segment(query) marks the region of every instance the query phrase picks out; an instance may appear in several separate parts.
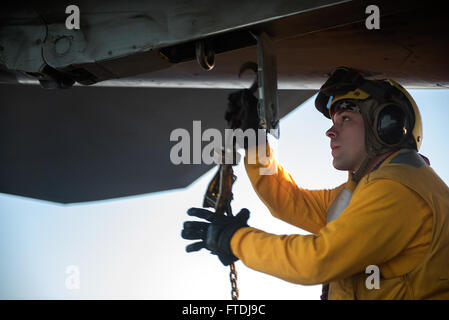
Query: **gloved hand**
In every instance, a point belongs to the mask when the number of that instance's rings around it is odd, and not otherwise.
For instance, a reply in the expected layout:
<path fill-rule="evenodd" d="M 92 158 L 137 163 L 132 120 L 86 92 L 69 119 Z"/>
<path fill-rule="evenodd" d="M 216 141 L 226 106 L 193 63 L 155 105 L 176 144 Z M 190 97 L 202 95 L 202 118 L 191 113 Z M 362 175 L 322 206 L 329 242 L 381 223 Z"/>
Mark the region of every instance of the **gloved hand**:
<path fill-rule="evenodd" d="M 257 131 L 259 123 L 258 111 L 257 110 L 258 100 L 249 89 L 243 89 L 229 94 L 228 99 L 228 106 L 225 115 L 225 119 L 227 120 L 229 128 L 234 129 L 240 128 L 244 131 L 249 128 L 253 129 Z"/>
<path fill-rule="evenodd" d="M 225 119 L 227 120 L 229 128 L 234 129 L 240 129 L 244 132 L 249 129 L 253 130 L 256 140 L 253 141 L 244 135 L 242 136 L 243 140 L 243 146 L 241 140 L 234 137 L 234 143 L 239 142 L 237 148 L 242 147 L 245 149 L 258 144 L 266 142 L 266 131 L 262 133 L 263 138 L 259 139 L 259 117 L 257 109 L 258 104 L 258 100 L 248 88 L 229 94 L 228 99 L 229 100 L 228 107 L 225 114 Z"/>
<path fill-rule="evenodd" d="M 208 210 L 200 208 L 191 208 L 186 212 L 191 216 L 195 216 L 210 222 L 186 221 L 184 224 L 184 228 L 181 235 L 183 239 L 192 240 L 201 240 L 203 241 L 192 243 L 185 248 L 187 252 L 199 251 L 200 249 L 205 248 L 211 251 L 211 254 L 217 255 L 222 263 L 226 266 L 239 259 L 231 252 L 230 241 L 234 233 L 239 229 L 243 227 L 248 227 L 247 222 L 249 218 L 249 213 L 248 209 L 242 209 L 236 216 L 232 217 L 214 213 Z"/>

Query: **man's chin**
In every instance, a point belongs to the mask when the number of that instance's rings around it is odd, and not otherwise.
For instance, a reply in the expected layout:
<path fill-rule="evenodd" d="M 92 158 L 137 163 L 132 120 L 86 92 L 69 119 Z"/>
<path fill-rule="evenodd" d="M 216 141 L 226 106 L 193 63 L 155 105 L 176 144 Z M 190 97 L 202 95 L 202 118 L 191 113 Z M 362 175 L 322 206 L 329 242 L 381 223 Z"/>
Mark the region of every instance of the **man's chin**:
<path fill-rule="evenodd" d="M 336 159 L 334 157 L 333 163 L 333 167 L 337 170 L 343 171 L 347 171 L 349 170 L 348 166 L 342 163 Z"/>

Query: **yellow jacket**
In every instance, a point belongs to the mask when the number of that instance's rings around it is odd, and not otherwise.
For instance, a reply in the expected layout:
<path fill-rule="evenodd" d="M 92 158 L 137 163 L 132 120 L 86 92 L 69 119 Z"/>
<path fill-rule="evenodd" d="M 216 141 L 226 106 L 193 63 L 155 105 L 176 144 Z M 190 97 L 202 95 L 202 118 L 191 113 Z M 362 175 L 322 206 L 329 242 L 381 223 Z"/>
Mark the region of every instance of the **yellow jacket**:
<path fill-rule="evenodd" d="M 424 164 L 417 153 L 409 149 L 403 149 L 388 157 L 379 168 L 368 174 L 356 185 L 351 181 L 331 190 L 307 190 L 298 187 L 292 178 L 272 156 L 266 165 L 248 163 L 248 154 L 245 160 L 245 167 L 256 192 L 274 216 L 309 232 L 313 235 L 273 235 L 254 228 L 242 228 L 235 233 L 231 240 L 231 251 L 249 267 L 294 283 L 309 285 L 330 282 L 329 299 L 449 299 L 449 189 L 430 167 Z M 327 212 L 332 203 L 344 186 L 353 193 L 348 206 L 343 210 L 338 218 L 326 224 Z M 368 289 L 365 284 L 367 277 L 366 268 L 371 265 L 379 266 L 380 273 L 380 289 Z M 273 175 L 259 175 L 259 168 L 270 166 L 276 168 Z"/>

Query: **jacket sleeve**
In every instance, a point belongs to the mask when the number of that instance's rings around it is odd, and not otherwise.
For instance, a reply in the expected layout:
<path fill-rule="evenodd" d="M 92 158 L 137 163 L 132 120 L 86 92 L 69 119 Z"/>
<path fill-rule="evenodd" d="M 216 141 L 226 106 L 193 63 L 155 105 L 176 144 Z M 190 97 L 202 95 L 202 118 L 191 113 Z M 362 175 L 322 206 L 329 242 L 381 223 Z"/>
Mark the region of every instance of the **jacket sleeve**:
<path fill-rule="evenodd" d="M 315 235 L 276 235 L 264 232 L 254 228 L 243 228 L 238 230 L 231 239 L 231 248 L 234 254 L 246 265 L 251 268 L 280 278 L 290 282 L 307 285 L 327 282 L 346 278 L 354 274 L 362 272 L 370 265 L 380 265 L 396 256 L 403 251 L 422 226 L 426 217 L 430 209 L 423 199 L 413 191 L 395 181 L 384 179 L 378 179 L 367 184 L 354 193 L 349 206 L 341 213 L 340 217 L 326 225 Z"/>
<path fill-rule="evenodd" d="M 343 187 L 344 184 L 334 189 L 326 190 L 309 190 L 298 187 L 293 179 L 275 159 L 272 152 L 267 142 L 266 148 L 268 156 L 264 164 L 259 159 L 254 148 L 248 150 L 245 159 L 245 167 L 249 178 L 256 193 L 269 210 L 273 216 L 307 231 L 316 234 L 326 223 L 326 213 L 330 205 Z"/>

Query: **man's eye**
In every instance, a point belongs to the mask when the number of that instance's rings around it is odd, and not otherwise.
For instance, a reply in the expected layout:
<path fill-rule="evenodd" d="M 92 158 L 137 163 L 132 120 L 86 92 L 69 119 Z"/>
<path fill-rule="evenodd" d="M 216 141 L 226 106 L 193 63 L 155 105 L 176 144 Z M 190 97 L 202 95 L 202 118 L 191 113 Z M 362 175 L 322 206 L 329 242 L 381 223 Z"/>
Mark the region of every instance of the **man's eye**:
<path fill-rule="evenodd" d="M 349 120 L 351 119 L 347 116 L 343 116 L 342 119 L 344 121 Z"/>

